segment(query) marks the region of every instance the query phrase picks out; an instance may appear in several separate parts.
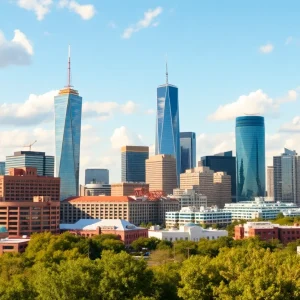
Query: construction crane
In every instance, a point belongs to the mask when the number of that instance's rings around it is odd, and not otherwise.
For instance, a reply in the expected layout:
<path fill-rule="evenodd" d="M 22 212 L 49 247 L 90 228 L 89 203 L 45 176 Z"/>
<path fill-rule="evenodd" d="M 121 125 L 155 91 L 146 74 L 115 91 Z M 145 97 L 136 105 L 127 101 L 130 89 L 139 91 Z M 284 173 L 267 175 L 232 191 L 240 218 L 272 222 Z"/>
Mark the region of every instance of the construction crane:
<path fill-rule="evenodd" d="M 36 139 L 34 142 L 28 145 L 23 145 L 23 147 L 29 148 L 29 151 L 31 151 L 31 147 L 38 141 Z"/>

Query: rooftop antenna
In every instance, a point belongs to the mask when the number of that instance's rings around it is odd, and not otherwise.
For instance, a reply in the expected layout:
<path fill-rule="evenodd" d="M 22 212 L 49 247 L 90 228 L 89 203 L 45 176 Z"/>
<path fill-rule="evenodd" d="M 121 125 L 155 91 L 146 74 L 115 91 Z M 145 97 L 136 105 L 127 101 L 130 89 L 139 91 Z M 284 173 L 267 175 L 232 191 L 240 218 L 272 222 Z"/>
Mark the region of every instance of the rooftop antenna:
<path fill-rule="evenodd" d="M 168 67 L 167 54 L 166 57 L 166 84 L 168 84 Z"/>
<path fill-rule="evenodd" d="M 71 85 L 71 47 L 69 44 L 68 51 L 68 80 L 67 87 L 69 87 L 70 89 Z"/>

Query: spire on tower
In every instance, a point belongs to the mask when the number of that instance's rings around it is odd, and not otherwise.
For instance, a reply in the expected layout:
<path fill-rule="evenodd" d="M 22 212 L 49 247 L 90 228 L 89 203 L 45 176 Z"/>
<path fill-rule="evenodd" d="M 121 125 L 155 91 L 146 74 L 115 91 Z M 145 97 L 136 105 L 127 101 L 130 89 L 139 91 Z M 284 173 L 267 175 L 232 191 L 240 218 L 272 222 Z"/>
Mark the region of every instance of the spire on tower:
<path fill-rule="evenodd" d="M 168 84 L 168 68 L 167 55 L 166 58 L 166 84 Z"/>
<path fill-rule="evenodd" d="M 68 80 L 67 87 L 71 87 L 71 48 L 69 44 L 68 53 Z"/>

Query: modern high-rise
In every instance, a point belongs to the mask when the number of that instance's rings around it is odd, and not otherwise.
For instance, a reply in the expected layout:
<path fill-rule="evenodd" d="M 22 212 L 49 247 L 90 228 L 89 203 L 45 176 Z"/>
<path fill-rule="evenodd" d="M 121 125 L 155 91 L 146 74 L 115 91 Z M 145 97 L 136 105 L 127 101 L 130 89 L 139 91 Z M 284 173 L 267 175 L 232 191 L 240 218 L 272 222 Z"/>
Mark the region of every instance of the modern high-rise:
<path fill-rule="evenodd" d="M 236 127 L 235 131 L 236 135 L 236 163 L 237 201 L 245 201 L 254 200 L 255 197 L 265 196 L 265 133 L 264 118 L 260 116 L 242 116 L 236 118 Z"/>
<path fill-rule="evenodd" d="M 173 194 L 173 189 L 177 187 L 176 164 L 176 159 L 171 155 L 155 155 L 146 160 L 146 183 L 149 184 L 149 191 L 162 191 L 168 194 Z"/>
<path fill-rule="evenodd" d="M 90 169 L 90 168 L 85 170 L 85 184 L 96 183 L 110 184 L 109 183 L 109 170 L 107 169 Z"/>
<path fill-rule="evenodd" d="M 141 146 L 123 146 L 121 149 L 121 182 L 145 182 L 145 162 L 149 157 L 149 147 Z"/>
<path fill-rule="evenodd" d="M 273 198 L 274 198 L 274 170 L 273 166 L 267 166 L 267 196 Z"/>
<path fill-rule="evenodd" d="M 180 132 L 180 141 L 181 161 L 181 173 L 183 173 L 188 169 L 190 169 L 196 167 L 196 134 L 193 132 Z"/>
<path fill-rule="evenodd" d="M 232 202 L 235 202 L 236 198 L 236 158 L 232 155 L 232 151 L 225 151 L 227 152 L 220 153 L 213 155 L 205 156 L 201 157 L 201 165 L 205 167 L 208 167 L 215 172 L 225 172 L 229 175 L 231 176 L 231 188 Z"/>
<path fill-rule="evenodd" d="M 277 201 L 298 204 L 300 204 L 300 158 L 295 151 L 290 150 L 285 148 L 283 153 L 279 156 L 273 156 L 274 188 L 274 200 Z"/>
<path fill-rule="evenodd" d="M 60 196 L 61 200 L 65 199 L 71 196 L 77 196 L 79 192 L 79 178 L 80 150 L 81 128 L 82 102 L 82 97 L 80 97 L 78 91 L 71 86 L 70 77 L 70 52 L 69 55 L 69 78 L 67 86 L 59 91 L 59 94 L 54 98 L 55 120 L 55 143 L 56 149 L 55 164 L 56 176 L 61 178 L 61 192 Z"/>
<path fill-rule="evenodd" d="M 160 85 L 157 89 L 157 105 L 156 128 L 155 153 L 157 155 L 161 154 L 172 155 L 176 159 L 176 163 L 177 185 L 179 185 L 180 178 L 181 164 L 180 141 L 179 116 L 178 88 L 175 86 L 168 83 L 168 71 L 166 71 L 166 84 Z"/>
<path fill-rule="evenodd" d="M 0 175 L 5 175 L 5 162 L 0 162 Z"/>
<path fill-rule="evenodd" d="M 9 174 L 9 169 L 11 168 L 28 167 L 35 167 L 37 170 L 37 174 L 40 176 L 49 176 L 53 177 L 54 175 L 54 156 L 49 156 L 45 155 L 45 152 L 27 151 L 17 151 L 19 152 L 14 152 L 14 156 L 6 156 L 5 170 L 5 174 Z"/>

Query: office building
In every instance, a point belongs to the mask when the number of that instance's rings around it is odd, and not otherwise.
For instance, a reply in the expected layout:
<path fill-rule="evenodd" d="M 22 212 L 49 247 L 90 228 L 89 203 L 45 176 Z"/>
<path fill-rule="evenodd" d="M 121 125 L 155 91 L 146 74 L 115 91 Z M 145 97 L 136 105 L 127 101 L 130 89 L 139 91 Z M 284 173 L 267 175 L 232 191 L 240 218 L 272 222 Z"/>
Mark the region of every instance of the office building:
<path fill-rule="evenodd" d="M 231 224 L 232 220 L 231 216 L 231 212 L 216 208 L 216 207 L 207 208 L 203 208 L 197 209 L 193 207 L 183 207 L 180 211 L 174 212 L 166 212 L 165 223 L 166 221 L 166 227 L 169 228 L 181 226 L 186 224 L 191 223 L 210 225 L 217 224 L 222 226 L 226 226 Z"/>
<path fill-rule="evenodd" d="M 216 205 L 220 208 L 224 208 L 224 207 L 226 203 L 230 203 L 232 198 L 231 195 L 231 176 L 226 174 L 226 172 L 217 172 L 215 173 L 214 174 L 214 193 L 216 201 Z"/>
<path fill-rule="evenodd" d="M 45 152 L 27 151 L 17 151 L 19 152 L 14 152 L 14 156 L 6 156 L 6 160 L 5 167 L 6 169 L 5 174 L 9 174 L 9 169 L 12 168 L 29 167 L 33 167 L 37 169 L 37 174 L 40 176 L 54 176 L 54 156 L 49 156 L 45 155 Z"/>
<path fill-rule="evenodd" d="M 193 132 L 180 132 L 180 141 L 181 161 L 181 173 L 184 173 L 187 169 L 191 169 L 195 167 L 196 167 L 196 134 Z"/>
<path fill-rule="evenodd" d="M 272 166 L 267 166 L 267 196 L 270 198 L 274 198 L 274 167 Z"/>
<path fill-rule="evenodd" d="M 255 197 L 265 197 L 265 133 L 264 118 L 260 116 L 243 116 L 236 118 L 236 160 L 237 192 L 237 201 L 245 201 L 254 200 Z"/>
<path fill-rule="evenodd" d="M 232 151 L 225 151 L 227 152 L 220 153 L 213 155 L 205 156 L 201 157 L 201 166 L 208 167 L 215 172 L 225 172 L 229 175 L 231 176 L 231 188 L 232 202 L 236 202 L 236 158 L 232 155 Z"/>
<path fill-rule="evenodd" d="M 82 219 L 74 224 L 60 224 L 61 231 L 67 231 L 76 235 L 87 237 L 91 237 L 96 235 L 107 234 L 113 234 L 118 236 L 120 240 L 124 242 L 125 246 L 130 246 L 132 242 L 133 242 L 139 238 L 148 238 L 148 229 L 136 226 L 125 220 L 119 219 L 115 220 L 111 219 L 98 220 L 100 219 L 91 220 L 90 219 L 84 220 Z"/>
<path fill-rule="evenodd" d="M 59 95 L 54 98 L 55 122 L 55 146 L 56 148 L 55 163 L 56 176 L 61 178 L 61 192 L 60 196 L 61 200 L 65 199 L 71 196 L 77 196 L 79 193 L 79 169 L 81 130 L 82 101 L 82 97 L 80 97 L 78 91 L 72 88 L 70 80 L 70 54 L 69 56 L 69 78 L 67 86 L 59 91 Z"/>
<path fill-rule="evenodd" d="M 179 204 L 177 200 L 172 198 L 162 196 L 152 197 L 144 196 L 112 196 L 76 197 L 65 200 L 61 202 L 61 217 L 62 223 L 74 223 L 81 219 L 124 219 L 136 225 L 143 223 L 164 224 L 165 220 L 165 213 L 168 211 L 179 211 Z"/>
<path fill-rule="evenodd" d="M 5 253 L 12 253 L 10 252 L 22 253 L 24 252 L 27 246 L 30 239 L 23 237 L 20 239 L 15 239 L 9 238 L 9 234 L 7 230 L 4 226 L 0 226 L 0 255 L 2 255 Z"/>
<path fill-rule="evenodd" d="M 0 162 L 0 175 L 5 175 L 5 162 Z"/>
<path fill-rule="evenodd" d="M 229 203 L 225 204 L 224 210 L 231 212 L 232 216 L 232 220 L 252 220 L 256 219 L 269 220 L 276 219 L 277 215 L 281 213 L 288 215 L 297 215 L 300 211 L 294 203 L 284 203 L 280 202 L 268 201 L 262 197 L 257 197 L 252 201 L 247 201 L 235 203 Z"/>
<path fill-rule="evenodd" d="M 177 185 L 179 185 L 181 166 L 180 139 L 179 116 L 178 89 L 177 87 L 168 83 L 168 72 L 166 69 L 166 83 L 162 85 L 157 88 L 157 105 L 156 128 L 155 155 L 161 155 L 163 154 L 168 155 L 172 155 L 175 159 L 176 163 Z"/>
<path fill-rule="evenodd" d="M 109 183 L 109 170 L 107 169 L 86 169 L 85 172 L 85 184 L 96 183 L 110 184 Z"/>
<path fill-rule="evenodd" d="M 173 242 L 182 240 L 198 242 L 202 239 L 211 240 L 216 240 L 221 237 L 228 236 L 228 232 L 225 230 L 209 229 L 205 229 L 193 223 L 189 223 L 182 226 L 178 229 L 173 228 L 169 230 L 159 230 L 159 228 L 154 226 L 148 231 L 148 235 L 150 238 L 153 237 L 161 240 Z"/>
<path fill-rule="evenodd" d="M 187 207 L 193 207 L 199 209 L 202 207 L 206 208 L 207 206 L 207 196 L 197 193 L 195 190 L 191 189 L 175 189 L 174 188 L 173 193 L 174 198 L 178 200 L 180 205 L 180 208 Z"/>
<path fill-rule="evenodd" d="M 149 191 L 149 184 L 143 183 L 135 183 L 127 182 L 123 182 L 121 183 L 117 183 L 111 184 L 111 196 L 130 196 L 135 195 L 135 190 L 143 188 L 145 191 Z"/>
<path fill-rule="evenodd" d="M 145 162 L 149 157 L 149 147 L 141 146 L 123 146 L 121 149 L 121 182 L 145 182 Z"/>
<path fill-rule="evenodd" d="M 86 184 L 84 188 L 85 189 L 84 196 L 97 196 L 101 195 L 110 196 L 111 194 L 111 185 L 107 184 L 99 183 L 89 183 L 91 184 Z"/>
<path fill-rule="evenodd" d="M 149 184 L 149 190 L 152 191 L 159 190 L 164 192 L 167 194 L 172 194 L 173 189 L 177 187 L 176 164 L 176 159 L 171 155 L 155 155 L 146 160 L 146 183 Z"/>
<path fill-rule="evenodd" d="M 273 159 L 274 195 L 274 200 L 283 202 L 292 203 L 300 205 L 300 159 L 296 152 L 285 148 L 283 153 L 279 156 L 274 156 Z"/>
<path fill-rule="evenodd" d="M 252 237 L 258 236 L 261 240 L 266 241 L 273 241 L 274 239 L 278 240 L 285 245 L 291 242 L 294 242 L 300 239 L 300 225 L 288 226 L 281 226 L 278 224 L 274 224 L 270 222 L 247 222 L 246 224 L 236 225 L 235 228 L 235 239 L 237 240 Z"/>

